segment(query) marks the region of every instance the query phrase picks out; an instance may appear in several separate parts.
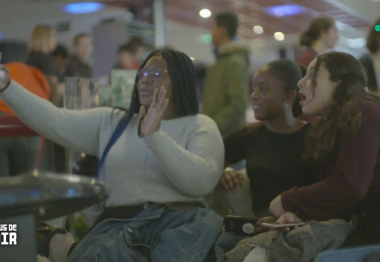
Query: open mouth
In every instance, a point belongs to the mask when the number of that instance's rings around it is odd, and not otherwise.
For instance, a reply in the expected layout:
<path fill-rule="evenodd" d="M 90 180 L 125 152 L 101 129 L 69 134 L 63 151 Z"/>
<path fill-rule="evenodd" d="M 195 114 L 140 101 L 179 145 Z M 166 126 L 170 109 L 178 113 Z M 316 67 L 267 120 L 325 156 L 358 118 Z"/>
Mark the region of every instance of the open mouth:
<path fill-rule="evenodd" d="M 299 102 L 301 106 L 303 106 L 305 99 L 306 101 L 306 97 L 303 93 L 299 93 L 299 96 L 301 101 Z"/>

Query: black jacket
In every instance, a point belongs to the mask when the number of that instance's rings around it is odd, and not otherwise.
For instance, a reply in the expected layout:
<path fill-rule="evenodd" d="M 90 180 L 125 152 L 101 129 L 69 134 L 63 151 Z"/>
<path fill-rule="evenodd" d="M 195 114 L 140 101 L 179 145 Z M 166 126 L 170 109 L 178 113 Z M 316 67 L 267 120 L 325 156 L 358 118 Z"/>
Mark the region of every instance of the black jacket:
<path fill-rule="evenodd" d="M 365 69 L 367 74 L 367 86 L 370 91 L 378 91 L 380 83 L 377 83 L 375 68 L 372 60 L 370 56 L 367 54 L 360 58 L 359 60 Z"/>

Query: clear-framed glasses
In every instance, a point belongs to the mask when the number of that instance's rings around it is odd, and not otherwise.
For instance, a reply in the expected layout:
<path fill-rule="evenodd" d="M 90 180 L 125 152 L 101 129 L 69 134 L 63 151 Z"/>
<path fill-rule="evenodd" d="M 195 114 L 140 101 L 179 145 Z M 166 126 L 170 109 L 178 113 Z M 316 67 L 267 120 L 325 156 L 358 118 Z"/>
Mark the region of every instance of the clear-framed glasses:
<path fill-rule="evenodd" d="M 140 70 L 139 68 L 139 75 L 140 79 L 147 77 L 150 75 L 152 78 L 152 79 L 156 81 L 161 79 L 162 77 L 165 73 L 169 74 L 169 71 L 167 70 L 163 70 L 158 68 L 156 69 L 141 68 Z"/>

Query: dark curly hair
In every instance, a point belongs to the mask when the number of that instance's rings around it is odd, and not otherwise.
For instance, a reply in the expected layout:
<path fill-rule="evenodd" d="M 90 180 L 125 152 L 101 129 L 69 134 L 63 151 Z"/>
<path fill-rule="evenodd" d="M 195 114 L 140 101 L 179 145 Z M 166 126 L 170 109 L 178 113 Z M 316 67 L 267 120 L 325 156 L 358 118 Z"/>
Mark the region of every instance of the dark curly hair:
<path fill-rule="evenodd" d="M 380 102 L 380 98 L 377 94 L 371 93 L 366 89 L 366 78 L 364 69 L 360 63 L 352 56 L 346 53 L 338 52 L 330 52 L 317 57 L 313 82 L 314 89 L 317 88 L 316 83 L 316 76 L 321 66 L 325 67 L 330 75 L 330 79 L 335 82 L 339 82 L 334 92 L 331 97 L 335 103 L 325 108 L 306 138 L 306 150 L 304 156 L 305 160 L 315 167 L 319 167 L 325 164 L 327 160 L 337 147 L 338 139 L 340 134 L 348 134 L 353 135 L 357 134 L 361 126 L 363 120 L 360 102 L 363 99 Z"/>

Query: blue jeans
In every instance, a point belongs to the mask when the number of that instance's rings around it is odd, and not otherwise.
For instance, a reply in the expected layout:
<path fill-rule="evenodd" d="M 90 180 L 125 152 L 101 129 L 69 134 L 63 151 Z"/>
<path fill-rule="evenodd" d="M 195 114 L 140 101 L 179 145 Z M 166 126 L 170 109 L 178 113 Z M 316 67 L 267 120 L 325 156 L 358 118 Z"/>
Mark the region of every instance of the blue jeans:
<path fill-rule="evenodd" d="M 123 262 L 203 262 L 209 251 L 214 245 L 221 233 L 223 221 L 214 211 L 204 208 L 194 208 L 184 211 L 178 211 L 172 210 L 165 206 L 157 204 L 145 210 L 133 218 L 128 220 L 118 220 L 112 219 L 101 222 L 84 238 L 72 252 L 66 262 Z"/>
<path fill-rule="evenodd" d="M 220 261 L 224 261 L 224 255 L 228 252 L 235 248 L 235 247 L 238 243 L 246 238 L 245 236 L 237 235 L 227 232 L 223 231 L 219 238 L 218 239 L 215 245 L 215 255 L 218 262 Z"/>

